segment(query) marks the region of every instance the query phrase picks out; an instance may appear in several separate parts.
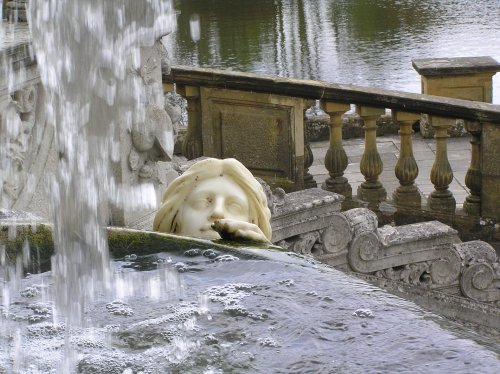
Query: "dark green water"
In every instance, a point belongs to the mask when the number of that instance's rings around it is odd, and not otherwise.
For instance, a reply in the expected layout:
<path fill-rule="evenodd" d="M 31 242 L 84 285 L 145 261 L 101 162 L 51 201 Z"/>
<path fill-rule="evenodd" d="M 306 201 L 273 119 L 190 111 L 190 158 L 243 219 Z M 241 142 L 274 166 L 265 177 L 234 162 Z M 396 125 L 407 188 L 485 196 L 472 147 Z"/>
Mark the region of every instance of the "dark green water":
<path fill-rule="evenodd" d="M 174 0 L 178 14 L 178 31 L 170 37 L 170 53 L 174 63 L 196 66 L 214 67 L 284 76 L 379 87 L 420 93 L 420 78 L 411 66 L 411 60 L 417 58 L 473 56 L 489 55 L 500 61 L 500 0 L 216 0 Z M 200 39 L 196 43 L 190 36 L 190 18 L 194 15 L 199 15 Z M 494 103 L 500 103 L 500 74 L 494 80 Z"/>

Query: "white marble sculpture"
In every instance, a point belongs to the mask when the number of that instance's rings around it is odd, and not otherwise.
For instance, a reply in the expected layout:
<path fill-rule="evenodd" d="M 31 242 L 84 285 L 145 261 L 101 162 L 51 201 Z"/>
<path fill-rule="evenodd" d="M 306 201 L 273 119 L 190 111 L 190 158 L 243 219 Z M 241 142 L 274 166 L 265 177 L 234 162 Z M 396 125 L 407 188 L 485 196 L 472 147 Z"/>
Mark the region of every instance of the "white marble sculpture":
<path fill-rule="evenodd" d="M 214 240 L 222 238 L 251 240 L 262 242 L 269 242 L 271 238 L 270 213 L 267 203 L 266 196 L 260 184 L 246 167 L 235 159 L 226 159 L 222 160 L 209 158 L 193 164 L 184 174 L 173 181 L 165 191 L 162 200 L 162 204 L 154 218 L 153 229 L 157 231 Z"/>

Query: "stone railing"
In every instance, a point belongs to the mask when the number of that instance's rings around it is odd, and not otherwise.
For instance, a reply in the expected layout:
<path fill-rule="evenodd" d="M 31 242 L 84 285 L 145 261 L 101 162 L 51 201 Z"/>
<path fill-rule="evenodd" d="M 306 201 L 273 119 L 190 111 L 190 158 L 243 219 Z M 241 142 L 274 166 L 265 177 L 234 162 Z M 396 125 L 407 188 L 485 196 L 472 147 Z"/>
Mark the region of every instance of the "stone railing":
<path fill-rule="evenodd" d="M 174 82 L 177 92 L 187 99 L 189 124 L 183 150 L 184 155 L 190 159 L 202 156 L 235 157 L 274 187 L 282 187 L 288 191 L 317 186 L 308 171 L 312 163 L 312 152 L 304 136 L 304 112 L 314 100 L 320 100 L 321 106 L 330 116 L 330 145 L 325 158 L 325 166 L 330 176 L 321 188 L 344 195 L 347 201 L 353 200 L 351 185 L 344 175 L 348 162 L 342 139 L 341 117 L 354 104 L 364 123 L 365 137 L 365 148 L 360 164 L 360 171 L 365 180 L 357 189 L 357 198 L 368 203 L 370 208 L 388 200 L 400 211 L 414 212 L 418 210 L 427 212 L 427 218 L 437 218 L 453 223 L 455 215 L 487 218 L 497 222 L 500 218 L 500 170 L 497 166 L 500 152 L 500 106 L 483 102 L 306 80 L 290 79 L 237 72 L 179 66 L 173 66 L 170 73 L 163 76 L 165 90 L 172 90 Z M 449 119 L 463 119 L 471 136 L 472 154 L 468 171 L 464 182 L 471 192 L 464 203 L 463 211 L 457 211 L 456 201 L 448 187 L 453 179 L 453 171 L 448 160 L 447 145 L 447 130 L 454 123 Z M 412 150 L 412 124 L 420 119 L 422 114 L 428 115 L 435 132 L 436 145 L 435 160 L 429 177 L 434 189 L 424 205 L 415 183 L 419 169 Z M 394 172 L 400 184 L 390 199 L 379 177 L 383 169 L 383 162 L 378 152 L 376 135 L 377 119 L 389 110 L 400 127 L 401 150 Z M 495 67 L 489 67 L 490 81 Z"/>

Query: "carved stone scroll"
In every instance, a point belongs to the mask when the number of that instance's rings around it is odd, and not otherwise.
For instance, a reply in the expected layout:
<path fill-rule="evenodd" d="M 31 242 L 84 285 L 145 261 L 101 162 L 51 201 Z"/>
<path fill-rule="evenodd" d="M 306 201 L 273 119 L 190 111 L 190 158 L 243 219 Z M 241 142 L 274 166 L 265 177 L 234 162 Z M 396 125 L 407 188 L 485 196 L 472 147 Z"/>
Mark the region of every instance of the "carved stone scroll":
<path fill-rule="evenodd" d="M 347 266 L 347 256 L 348 249 L 353 239 L 362 233 L 369 232 L 374 232 L 377 230 L 378 222 L 376 214 L 365 208 L 356 208 L 344 212 L 331 215 L 331 224 L 322 231 L 321 244 L 322 254 L 315 257 L 319 260 L 334 266 Z"/>
<path fill-rule="evenodd" d="M 463 294 L 472 299 L 479 301 L 491 302 L 500 300 L 500 264 L 476 263 L 464 269 L 461 276 L 460 285 Z"/>
<path fill-rule="evenodd" d="M 323 230 L 322 236 L 322 240 L 325 252 L 332 254 L 337 254 L 345 250 L 352 239 L 353 235 L 353 231 L 351 226 L 349 222 L 346 217 L 342 213 L 338 213 L 331 216 L 332 221 L 331 225 Z"/>
<path fill-rule="evenodd" d="M 500 300 L 500 267 L 495 250 L 488 243 L 480 241 L 471 241 L 473 242 L 462 243 L 456 246 L 457 250 L 461 257 L 463 265 L 460 286 L 462 292 L 465 296 L 478 301 L 491 302 Z"/>
<path fill-rule="evenodd" d="M 363 273 L 368 273 L 411 264 L 430 261 L 429 273 L 433 284 L 442 286 L 452 284 L 458 279 L 461 263 L 460 258 L 453 245 L 459 240 L 455 230 L 437 221 L 433 221 L 398 227 L 385 227 L 375 232 L 365 232 L 354 238 L 351 244 L 348 254 L 349 264 L 353 270 Z"/>
<path fill-rule="evenodd" d="M 359 236 L 363 233 L 372 232 L 376 231 L 378 227 L 378 220 L 376 214 L 372 211 L 368 209 L 364 208 L 356 208 L 343 212 L 343 216 L 344 215 L 348 221 L 353 231 L 353 237 Z"/>

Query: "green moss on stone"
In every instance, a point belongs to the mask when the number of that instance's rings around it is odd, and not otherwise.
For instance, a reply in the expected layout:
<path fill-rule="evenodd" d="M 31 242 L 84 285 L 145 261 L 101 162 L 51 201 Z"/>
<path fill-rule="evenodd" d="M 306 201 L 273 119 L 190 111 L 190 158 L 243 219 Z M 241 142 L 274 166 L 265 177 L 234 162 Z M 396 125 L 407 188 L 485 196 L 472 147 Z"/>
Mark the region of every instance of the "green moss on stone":
<path fill-rule="evenodd" d="M 164 252 L 175 252 L 179 253 L 193 248 L 218 250 L 225 253 L 231 253 L 250 258 L 263 258 L 267 256 L 258 254 L 259 249 L 279 249 L 279 247 L 256 243 L 224 242 L 217 242 L 156 232 L 110 227 L 107 231 L 110 254 L 112 258 L 120 258 L 132 254 L 143 255 Z M 50 265 L 50 259 L 54 251 L 54 243 L 52 239 L 52 227 L 47 224 L 35 224 L 37 225 L 12 223 L 6 224 L 1 223 L 0 228 L 0 246 L 5 246 L 6 260 L 8 264 L 14 264 L 18 256 L 22 255 L 23 246 L 26 241 L 29 243 L 31 264 L 26 271 L 35 272 L 48 270 Z"/>

